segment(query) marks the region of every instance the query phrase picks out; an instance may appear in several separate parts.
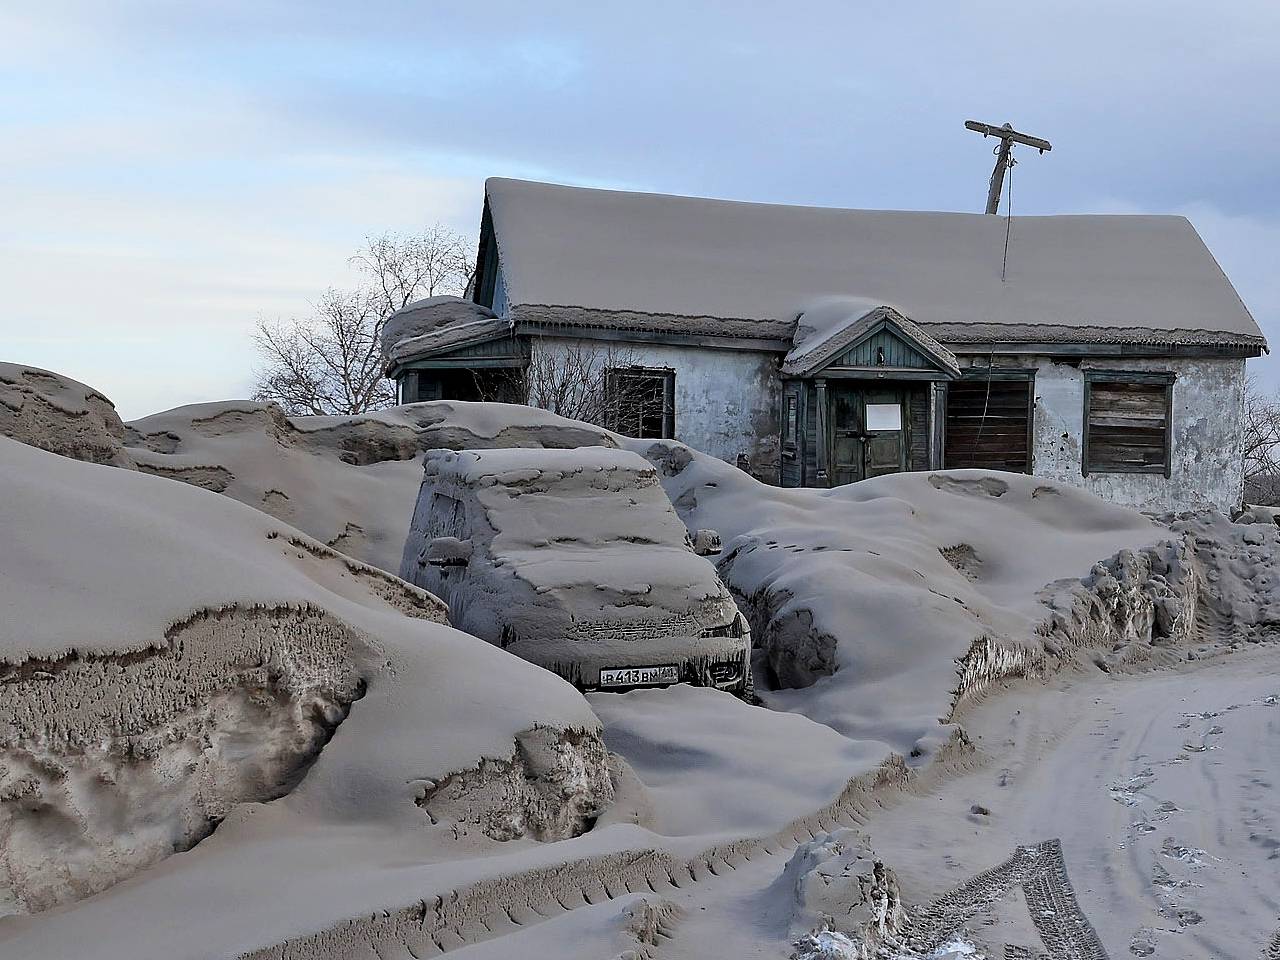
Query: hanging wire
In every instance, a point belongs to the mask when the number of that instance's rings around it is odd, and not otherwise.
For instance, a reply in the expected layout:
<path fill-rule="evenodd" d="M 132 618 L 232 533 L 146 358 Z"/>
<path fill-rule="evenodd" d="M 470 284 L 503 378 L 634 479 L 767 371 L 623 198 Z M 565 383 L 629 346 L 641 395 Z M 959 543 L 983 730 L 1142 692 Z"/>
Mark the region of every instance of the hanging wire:
<path fill-rule="evenodd" d="M 1012 176 L 1013 168 L 1017 163 L 1012 154 L 1012 146 L 1007 158 L 1007 176 L 1008 186 L 1007 201 L 1006 228 L 1002 266 L 1002 284 L 1006 279 L 1007 267 L 1012 215 Z"/>
<path fill-rule="evenodd" d="M 988 413 L 990 397 L 991 397 L 992 367 L 994 356 L 994 352 L 989 352 L 986 374 L 986 389 L 982 414 L 980 420 L 978 432 L 975 441 L 975 456 L 978 452 L 976 448 L 981 441 L 984 431 Z"/>

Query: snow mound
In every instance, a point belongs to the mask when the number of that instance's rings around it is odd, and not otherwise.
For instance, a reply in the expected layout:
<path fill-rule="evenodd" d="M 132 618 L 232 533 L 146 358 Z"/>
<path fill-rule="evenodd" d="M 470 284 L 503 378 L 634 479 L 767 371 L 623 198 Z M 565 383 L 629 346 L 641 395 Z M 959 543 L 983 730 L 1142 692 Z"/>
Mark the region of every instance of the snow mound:
<path fill-rule="evenodd" d="M 198 902 L 233 876 L 236 903 L 273 899 L 283 885 L 296 884 L 300 853 L 338 843 L 343 830 L 401 838 L 422 862 L 486 851 L 498 840 L 551 840 L 580 834 L 607 806 L 614 792 L 599 723 L 582 697 L 565 682 L 445 625 L 444 604 L 422 590 L 331 549 L 256 510 L 188 485 L 64 458 L 0 437 L 0 527 L 7 537 L 0 558 L 0 882 L 0 912 L 33 913 L 99 893 L 91 902 L 133 895 L 118 880 L 149 877 L 176 851 L 192 854 L 163 864 L 166 896 Z M 378 876 L 379 864 L 331 853 L 327 864 L 309 866 L 311 882 L 358 889 Z M 309 921 L 319 927 L 348 916 L 340 896 L 312 904 Z M 278 850 L 262 863 L 256 826 L 268 813 Z M 0 954 L 10 957 L 5 938 L 41 937 L 40 928 L 8 923 L 0 934 Z M 197 856 L 211 843 L 230 866 L 203 869 Z M 272 936 L 266 924 L 236 931 L 236 937 Z"/>
<path fill-rule="evenodd" d="M 93 389 L 61 375 L 18 365 L 0 363 L 0 435 L 80 460 L 136 469 L 224 494 L 267 513 L 343 553 L 392 573 L 398 571 L 405 537 L 421 481 L 423 452 L 434 449 L 617 447 L 616 437 L 603 429 L 521 405 L 440 401 L 402 406 L 363 415 L 290 417 L 274 404 L 234 400 L 188 405 L 122 424 L 109 400 Z"/>
<path fill-rule="evenodd" d="M 874 855 L 867 837 L 850 828 L 843 828 L 820 835 L 798 847 L 785 868 L 784 877 L 795 893 L 791 927 L 802 938 L 805 931 L 818 938 L 823 931 L 836 931 L 855 943 L 859 951 L 848 955 L 860 959 L 875 957 L 880 946 L 893 942 L 907 918 L 895 873 Z"/>
<path fill-rule="evenodd" d="M 88 386 L 56 373 L 10 363 L 0 363 L 0 434 L 71 458 L 126 467 L 132 466 L 132 460 L 123 449 L 125 429 L 110 400 Z"/>
<path fill-rule="evenodd" d="M 774 690 L 763 695 L 771 707 L 799 711 L 848 735 L 878 739 L 900 753 L 928 753 L 949 738 L 939 721 L 949 719 L 959 700 L 998 677 L 1028 668 L 1045 652 L 1041 628 L 1051 614 L 1043 601 L 1046 586 L 1065 579 L 1077 584 L 1098 562 L 1126 549 L 1139 551 L 1178 536 L 1138 513 L 1102 501 L 1086 493 L 1028 476 L 976 470 L 896 474 L 830 490 L 772 488 L 741 471 L 671 441 L 626 441 L 655 464 L 672 501 L 689 528 L 716 528 L 725 540 L 718 570 L 750 617 L 753 638 L 764 659 Z"/>
<path fill-rule="evenodd" d="M 442 401 L 409 405 L 351 417 L 288 417 L 277 406 L 242 400 L 184 406 L 130 423 L 127 443 L 139 469 L 214 490 L 264 511 L 340 551 L 391 572 L 396 572 L 422 477 L 422 454 L 428 449 L 449 448 L 615 446 L 610 433 L 527 407 Z"/>

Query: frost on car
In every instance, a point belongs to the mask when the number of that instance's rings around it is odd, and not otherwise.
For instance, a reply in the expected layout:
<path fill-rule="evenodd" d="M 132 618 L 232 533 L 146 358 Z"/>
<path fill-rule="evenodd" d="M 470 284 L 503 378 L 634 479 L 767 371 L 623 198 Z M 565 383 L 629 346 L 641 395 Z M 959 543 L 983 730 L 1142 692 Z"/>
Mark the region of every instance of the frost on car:
<path fill-rule="evenodd" d="M 689 534 L 662 489 L 653 466 L 634 452 L 598 447 L 570 449 L 500 449 L 473 451 L 431 451 L 426 456 L 424 477 L 402 561 L 401 576 L 446 600 L 453 625 L 563 676 L 583 690 L 630 688 L 683 682 L 718 687 L 746 696 L 751 693 L 749 629 L 712 564 L 693 550 Z"/>

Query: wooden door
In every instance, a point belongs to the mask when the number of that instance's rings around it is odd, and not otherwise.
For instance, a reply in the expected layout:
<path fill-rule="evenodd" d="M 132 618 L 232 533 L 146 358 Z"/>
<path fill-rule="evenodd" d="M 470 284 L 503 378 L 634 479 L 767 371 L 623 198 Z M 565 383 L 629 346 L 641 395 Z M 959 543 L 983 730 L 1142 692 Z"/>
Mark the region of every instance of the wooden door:
<path fill-rule="evenodd" d="M 837 385 L 831 388 L 831 408 L 832 456 L 831 485 L 836 486 L 863 480 L 865 467 L 864 433 L 862 427 L 862 391 L 852 387 Z"/>
<path fill-rule="evenodd" d="M 837 385 L 830 388 L 831 458 L 831 485 L 836 486 L 859 481 L 866 478 L 905 470 L 907 454 L 905 396 L 903 390 Z"/>
<path fill-rule="evenodd" d="M 865 428 L 865 453 L 864 476 L 869 477 L 904 471 L 906 467 L 905 397 L 902 390 L 870 390 L 863 394 L 863 420 Z"/>

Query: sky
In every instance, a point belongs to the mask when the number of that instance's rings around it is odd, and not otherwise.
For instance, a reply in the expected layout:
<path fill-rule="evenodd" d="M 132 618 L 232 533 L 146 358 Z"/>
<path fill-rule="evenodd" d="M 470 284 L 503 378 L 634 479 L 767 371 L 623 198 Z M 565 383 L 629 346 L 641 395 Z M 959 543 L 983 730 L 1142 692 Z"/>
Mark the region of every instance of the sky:
<path fill-rule="evenodd" d="M 1176 0 L 862 3 L 593 3 L 224 2 L 216 4 L 0 1 L 0 358 L 52 369 L 88 383 L 112 398 L 125 420 L 189 402 L 250 396 L 256 361 L 252 337 L 255 321 L 305 315 L 324 289 L 353 281 L 349 258 L 367 234 L 415 231 L 438 221 L 474 238 L 487 175 L 736 199 L 865 208 L 982 211 L 994 144 L 963 128 L 964 119 L 1004 122 L 1053 142 L 1049 155 L 1023 149 L 1012 175 L 1014 215 L 1093 212 L 1176 213 L 1190 217 L 1270 339 L 1280 345 L 1280 58 L 1280 5 L 1271 0 L 1211 3 Z M 1263 384 L 1280 388 L 1280 359 L 1250 362 Z"/>

